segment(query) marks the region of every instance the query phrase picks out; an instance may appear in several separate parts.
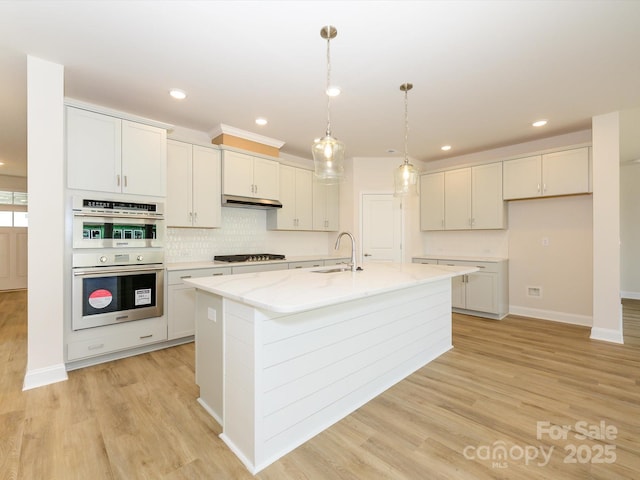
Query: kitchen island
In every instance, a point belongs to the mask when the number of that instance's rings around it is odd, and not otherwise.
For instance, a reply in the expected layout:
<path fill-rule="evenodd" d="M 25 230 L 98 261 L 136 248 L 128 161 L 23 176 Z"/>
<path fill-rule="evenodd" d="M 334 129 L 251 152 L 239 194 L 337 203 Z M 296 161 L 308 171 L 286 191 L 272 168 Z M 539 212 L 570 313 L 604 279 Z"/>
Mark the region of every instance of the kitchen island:
<path fill-rule="evenodd" d="M 366 265 L 364 271 L 353 272 L 333 267 L 265 272 L 184 280 L 196 288 L 196 381 L 200 387 L 200 403 L 222 426 L 221 438 L 254 474 L 341 419 L 452 347 L 451 326 L 451 278 L 476 271 L 476 267 L 385 263 Z"/>

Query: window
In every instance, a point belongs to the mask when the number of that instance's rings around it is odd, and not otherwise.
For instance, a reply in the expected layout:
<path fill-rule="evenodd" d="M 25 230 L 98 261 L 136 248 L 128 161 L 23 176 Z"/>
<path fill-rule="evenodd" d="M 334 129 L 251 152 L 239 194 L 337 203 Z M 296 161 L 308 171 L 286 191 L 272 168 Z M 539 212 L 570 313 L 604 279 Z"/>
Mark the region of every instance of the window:
<path fill-rule="evenodd" d="M 28 227 L 28 214 L 27 210 L 28 200 L 28 193 L 22 192 L 0 191 L 0 227 Z"/>

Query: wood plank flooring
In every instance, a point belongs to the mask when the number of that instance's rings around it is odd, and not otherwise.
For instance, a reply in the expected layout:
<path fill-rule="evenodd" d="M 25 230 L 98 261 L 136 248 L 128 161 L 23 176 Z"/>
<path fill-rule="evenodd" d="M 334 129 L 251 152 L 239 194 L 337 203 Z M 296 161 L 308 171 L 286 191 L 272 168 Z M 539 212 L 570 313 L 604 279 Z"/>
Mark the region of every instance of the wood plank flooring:
<path fill-rule="evenodd" d="M 637 479 L 640 471 L 640 302 L 625 301 L 625 346 L 589 340 L 589 328 L 510 316 L 501 322 L 454 314 L 454 349 L 444 355 L 255 476 L 261 480 L 372 479 Z M 26 362 L 26 291 L 0 293 L 0 479 L 213 479 L 220 480 L 253 478 L 218 437 L 221 428 L 196 402 L 198 391 L 194 383 L 194 344 L 189 344 L 70 372 L 68 381 L 25 392 L 21 391 Z M 618 431 L 614 439 L 576 438 L 585 427 L 599 426 L 603 422 Z M 537 435 L 538 421 L 550 428 Z M 548 462 L 541 456 L 551 450 Z"/>

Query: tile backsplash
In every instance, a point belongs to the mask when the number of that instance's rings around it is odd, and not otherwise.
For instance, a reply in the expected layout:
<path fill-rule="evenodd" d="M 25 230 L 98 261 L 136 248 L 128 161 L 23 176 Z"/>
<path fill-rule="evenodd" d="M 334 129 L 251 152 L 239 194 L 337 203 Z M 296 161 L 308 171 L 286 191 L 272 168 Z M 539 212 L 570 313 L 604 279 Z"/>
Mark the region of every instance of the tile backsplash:
<path fill-rule="evenodd" d="M 288 256 L 301 255 L 327 254 L 329 246 L 329 233 L 321 232 L 298 232 L 270 231 L 266 230 L 266 210 L 235 208 L 222 208 L 222 228 L 214 229 L 180 228 L 168 228 L 165 255 L 165 261 L 169 263 L 184 262 L 211 261 L 214 255 L 252 253 L 280 253 Z"/>

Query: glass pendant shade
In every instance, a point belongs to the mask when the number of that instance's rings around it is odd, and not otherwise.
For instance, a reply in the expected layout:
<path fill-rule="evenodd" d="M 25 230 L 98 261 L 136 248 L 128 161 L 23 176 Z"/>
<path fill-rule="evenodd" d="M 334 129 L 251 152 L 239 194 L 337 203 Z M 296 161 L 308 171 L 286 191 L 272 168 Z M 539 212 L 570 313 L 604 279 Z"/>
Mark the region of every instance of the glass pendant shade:
<path fill-rule="evenodd" d="M 326 184 L 337 183 L 344 177 L 344 159 L 345 147 L 344 143 L 331 136 L 331 117 L 330 112 L 331 102 L 330 85 L 331 87 L 330 76 L 331 69 L 330 54 L 330 40 L 336 37 L 337 31 L 335 27 L 331 26 L 327 26 L 322 28 L 320 33 L 322 38 L 327 40 L 327 69 L 326 88 L 325 92 L 327 96 L 327 126 L 325 136 L 314 141 L 312 147 L 315 175 L 321 182 Z"/>
<path fill-rule="evenodd" d="M 344 157 L 345 147 L 344 143 L 334 138 L 330 135 L 328 135 L 318 140 L 312 147 L 312 152 L 313 156 L 315 173 L 316 177 L 324 183 L 337 183 L 344 175 Z"/>
<path fill-rule="evenodd" d="M 417 194 L 418 172 L 413 165 L 409 163 L 408 148 L 408 133 L 409 129 L 408 116 L 408 91 L 414 87 L 411 83 L 405 83 L 400 86 L 400 90 L 404 92 L 405 116 L 405 136 L 404 140 L 405 146 L 404 162 L 396 170 L 394 174 L 394 196 L 401 196 Z"/>
<path fill-rule="evenodd" d="M 417 188 L 418 172 L 411 163 L 405 162 L 395 170 L 394 179 L 395 188 L 394 189 L 394 193 L 396 196 L 417 194 Z"/>

